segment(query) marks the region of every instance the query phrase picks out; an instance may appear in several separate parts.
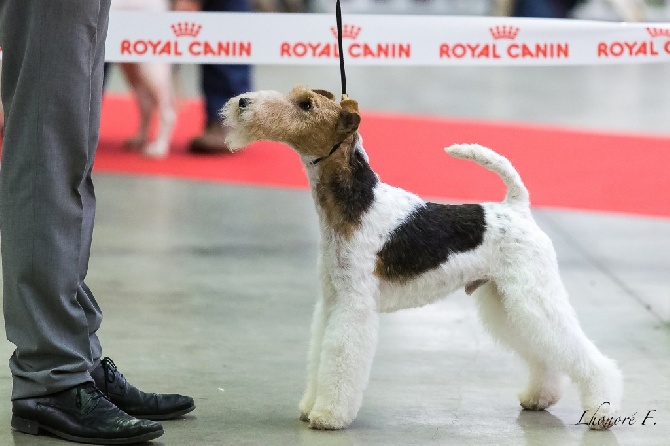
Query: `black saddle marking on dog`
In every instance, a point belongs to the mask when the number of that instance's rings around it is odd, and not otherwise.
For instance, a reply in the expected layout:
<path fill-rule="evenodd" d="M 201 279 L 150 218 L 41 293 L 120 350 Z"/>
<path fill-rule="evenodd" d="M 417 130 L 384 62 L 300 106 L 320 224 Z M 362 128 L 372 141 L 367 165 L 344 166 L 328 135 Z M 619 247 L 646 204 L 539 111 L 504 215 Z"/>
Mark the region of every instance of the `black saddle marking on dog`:
<path fill-rule="evenodd" d="M 337 204 L 344 222 L 348 224 L 359 224 L 366 211 L 370 208 L 374 201 L 374 189 L 378 182 L 378 178 L 363 156 L 359 151 L 354 149 L 349 158 L 349 166 L 350 170 L 346 176 L 336 176 L 329 181 L 328 186 L 332 194 L 334 200 Z"/>
<path fill-rule="evenodd" d="M 481 246 L 486 228 L 484 209 L 480 204 L 450 205 L 427 203 L 411 213 L 406 220 L 393 230 L 377 256 L 376 275 L 388 280 L 402 282 L 412 279 L 423 273 L 438 267 L 447 260 L 451 254 L 465 252 Z"/>

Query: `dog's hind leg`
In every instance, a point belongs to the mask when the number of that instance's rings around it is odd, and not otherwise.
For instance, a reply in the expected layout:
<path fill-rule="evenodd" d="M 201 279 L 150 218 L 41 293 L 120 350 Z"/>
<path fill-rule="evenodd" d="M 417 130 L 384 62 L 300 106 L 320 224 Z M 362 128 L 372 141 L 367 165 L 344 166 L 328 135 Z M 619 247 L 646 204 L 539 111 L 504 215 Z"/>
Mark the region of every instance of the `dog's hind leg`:
<path fill-rule="evenodd" d="M 519 396 L 521 406 L 530 410 L 543 410 L 558 402 L 562 394 L 564 375 L 555 368 L 550 367 L 548 363 L 539 358 L 524 347 L 525 340 L 520 335 L 519 331 L 514 327 L 504 306 L 502 298 L 493 282 L 487 282 L 474 293 L 482 322 L 494 338 L 520 355 L 529 366 L 529 377 L 526 389 Z"/>
<path fill-rule="evenodd" d="M 311 429 L 341 429 L 347 427 L 355 418 L 362 403 L 363 394 L 368 382 L 378 337 L 378 316 L 375 297 L 376 281 L 361 279 L 347 284 L 334 283 L 336 294 L 334 302 L 326 302 L 327 320 L 322 344 L 317 383 L 317 393 L 314 405 L 308 416 Z"/>
<path fill-rule="evenodd" d="M 537 280 L 542 281 L 542 286 L 533 283 L 530 277 L 508 276 L 504 282 L 504 287 L 497 285 L 500 296 L 515 337 L 523 342 L 519 345 L 522 356 L 534 358 L 551 369 L 565 373 L 579 386 L 584 414 L 582 418 L 588 420 L 595 416 L 595 422 L 588 424 L 591 429 L 605 429 L 611 427 L 614 415 L 619 409 L 623 391 L 623 380 L 622 375 L 615 363 L 601 353 L 598 349 L 586 336 L 580 326 L 573 308 L 568 301 L 567 294 L 557 272 L 545 271 L 537 273 Z M 537 374 L 531 377 L 531 383 Z"/>

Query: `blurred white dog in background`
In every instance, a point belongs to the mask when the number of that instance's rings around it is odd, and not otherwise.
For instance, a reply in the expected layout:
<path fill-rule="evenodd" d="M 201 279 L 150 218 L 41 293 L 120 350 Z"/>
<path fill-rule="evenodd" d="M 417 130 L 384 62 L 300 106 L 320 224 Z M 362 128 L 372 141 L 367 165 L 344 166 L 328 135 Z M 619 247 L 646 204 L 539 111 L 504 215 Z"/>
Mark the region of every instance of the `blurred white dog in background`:
<path fill-rule="evenodd" d="M 132 149 L 141 150 L 144 155 L 154 158 L 162 158 L 168 154 L 170 140 L 176 120 L 175 103 L 175 97 L 172 82 L 171 64 L 162 62 L 144 62 L 140 63 L 120 63 L 119 66 L 137 101 L 140 117 L 139 127 L 136 135 L 126 140 L 125 145 Z M 111 10 L 125 10 L 159 12 L 170 10 L 168 0 L 111 0 Z M 158 119 L 155 137 L 150 139 L 150 124 L 153 113 L 157 112 Z"/>

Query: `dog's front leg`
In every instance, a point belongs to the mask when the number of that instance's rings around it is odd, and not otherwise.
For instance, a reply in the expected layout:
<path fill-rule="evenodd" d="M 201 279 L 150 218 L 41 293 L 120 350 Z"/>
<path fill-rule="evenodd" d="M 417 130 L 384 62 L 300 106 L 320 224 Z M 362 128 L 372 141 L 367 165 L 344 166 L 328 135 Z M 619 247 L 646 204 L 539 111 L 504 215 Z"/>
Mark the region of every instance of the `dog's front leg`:
<path fill-rule="evenodd" d="M 333 302 L 335 294 L 332 284 L 331 278 L 322 260 L 320 268 L 321 272 L 322 294 L 315 305 L 311 328 L 311 336 L 307 372 L 307 383 L 305 392 L 299 404 L 300 415 L 300 419 L 308 422 L 309 414 L 313 407 L 316 399 L 319 364 L 326 322 L 326 302 Z"/>
<path fill-rule="evenodd" d="M 334 280 L 335 298 L 333 302 L 326 302 L 327 319 L 321 347 L 321 353 L 317 379 L 317 391 L 314 406 L 309 414 L 310 428 L 317 429 L 341 429 L 347 427 L 355 418 L 362 403 L 363 394 L 368 382 L 378 337 L 378 315 L 372 286 L 360 282 L 352 284 L 339 284 Z"/>

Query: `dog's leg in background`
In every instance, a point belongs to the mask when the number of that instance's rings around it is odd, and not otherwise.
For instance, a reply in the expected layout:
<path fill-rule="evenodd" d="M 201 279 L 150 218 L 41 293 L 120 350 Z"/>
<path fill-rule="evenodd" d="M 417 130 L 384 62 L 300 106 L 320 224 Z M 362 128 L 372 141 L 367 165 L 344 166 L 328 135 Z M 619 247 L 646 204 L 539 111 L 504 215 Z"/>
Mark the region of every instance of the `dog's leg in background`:
<path fill-rule="evenodd" d="M 322 290 L 322 294 L 315 305 L 311 329 L 310 345 L 309 349 L 307 373 L 307 382 L 304 394 L 299 404 L 300 415 L 300 419 L 304 421 L 308 421 L 310 412 L 314 405 L 316 399 L 318 382 L 319 364 L 327 316 L 325 306 L 325 302 L 334 302 L 335 292 L 324 259 L 320 263 Z"/>
<path fill-rule="evenodd" d="M 519 396 L 522 407 L 531 410 L 543 410 L 556 403 L 561 398 L 565 375 L 555 368 L 551 368 L 547 363 L 530 354 L 529 350 L 522 345 L 527 341 L 520 337 L 520 332 L 513 325 L 503 304 L 503 299 L 496 288 L 495 283 L 487 282 L 478 289 L 474 294 L 481 318 L 485 326 L 495 339 L 519 354 L 528 363 L 530 375 L 526 389 Z"/>
<path fill-rule="evenodd" d="M 345 283 L 334 279 L 336 298 L 334 302 L 325 302 L 328 315 L 323 340 L 318 374 L 317 395 L 314 406 L 309 414 L 310 428 L 317 429 L 343 429 L 355 419 L 362 403 L 363 394 L 368 382 L 377 342 L 379 317 L 376 306 L 376 281 L 357 277 L 357 281 L 348 278 Z"/>
<path fill-rule="evenodd" d="M 504 282 L 504 288 L 498 284 L 497 290 L 509 322 L 508 327 L 514 333 L 509 337 L 517 341 L 510 343 L 525 358 L 531 358 L 531 374 L 529 388 L 521 395 L 522 403 L 532 409 L 543 409 L 543 394 L 551 391 L 553 384 L 545 379 L 554 380 L 559 372 L 565 373 L 579 386 L 584 416 L 587 421 L 595 414 L 599 417 L 611 417 L 619 410 L 623 391 L 623 380 L 621 372 L 613 361 L 602 354 L 583 332 L 574 312 L 568 301 L 567 294 L 557 273 L 552 273 L 553 267 L 525 278 L 509 277 Z M 543 278 L 543 286 L 533 286 L 529 277 Z M 589 424 L 592 429 L 608 429 L 611 425 Z"/>

